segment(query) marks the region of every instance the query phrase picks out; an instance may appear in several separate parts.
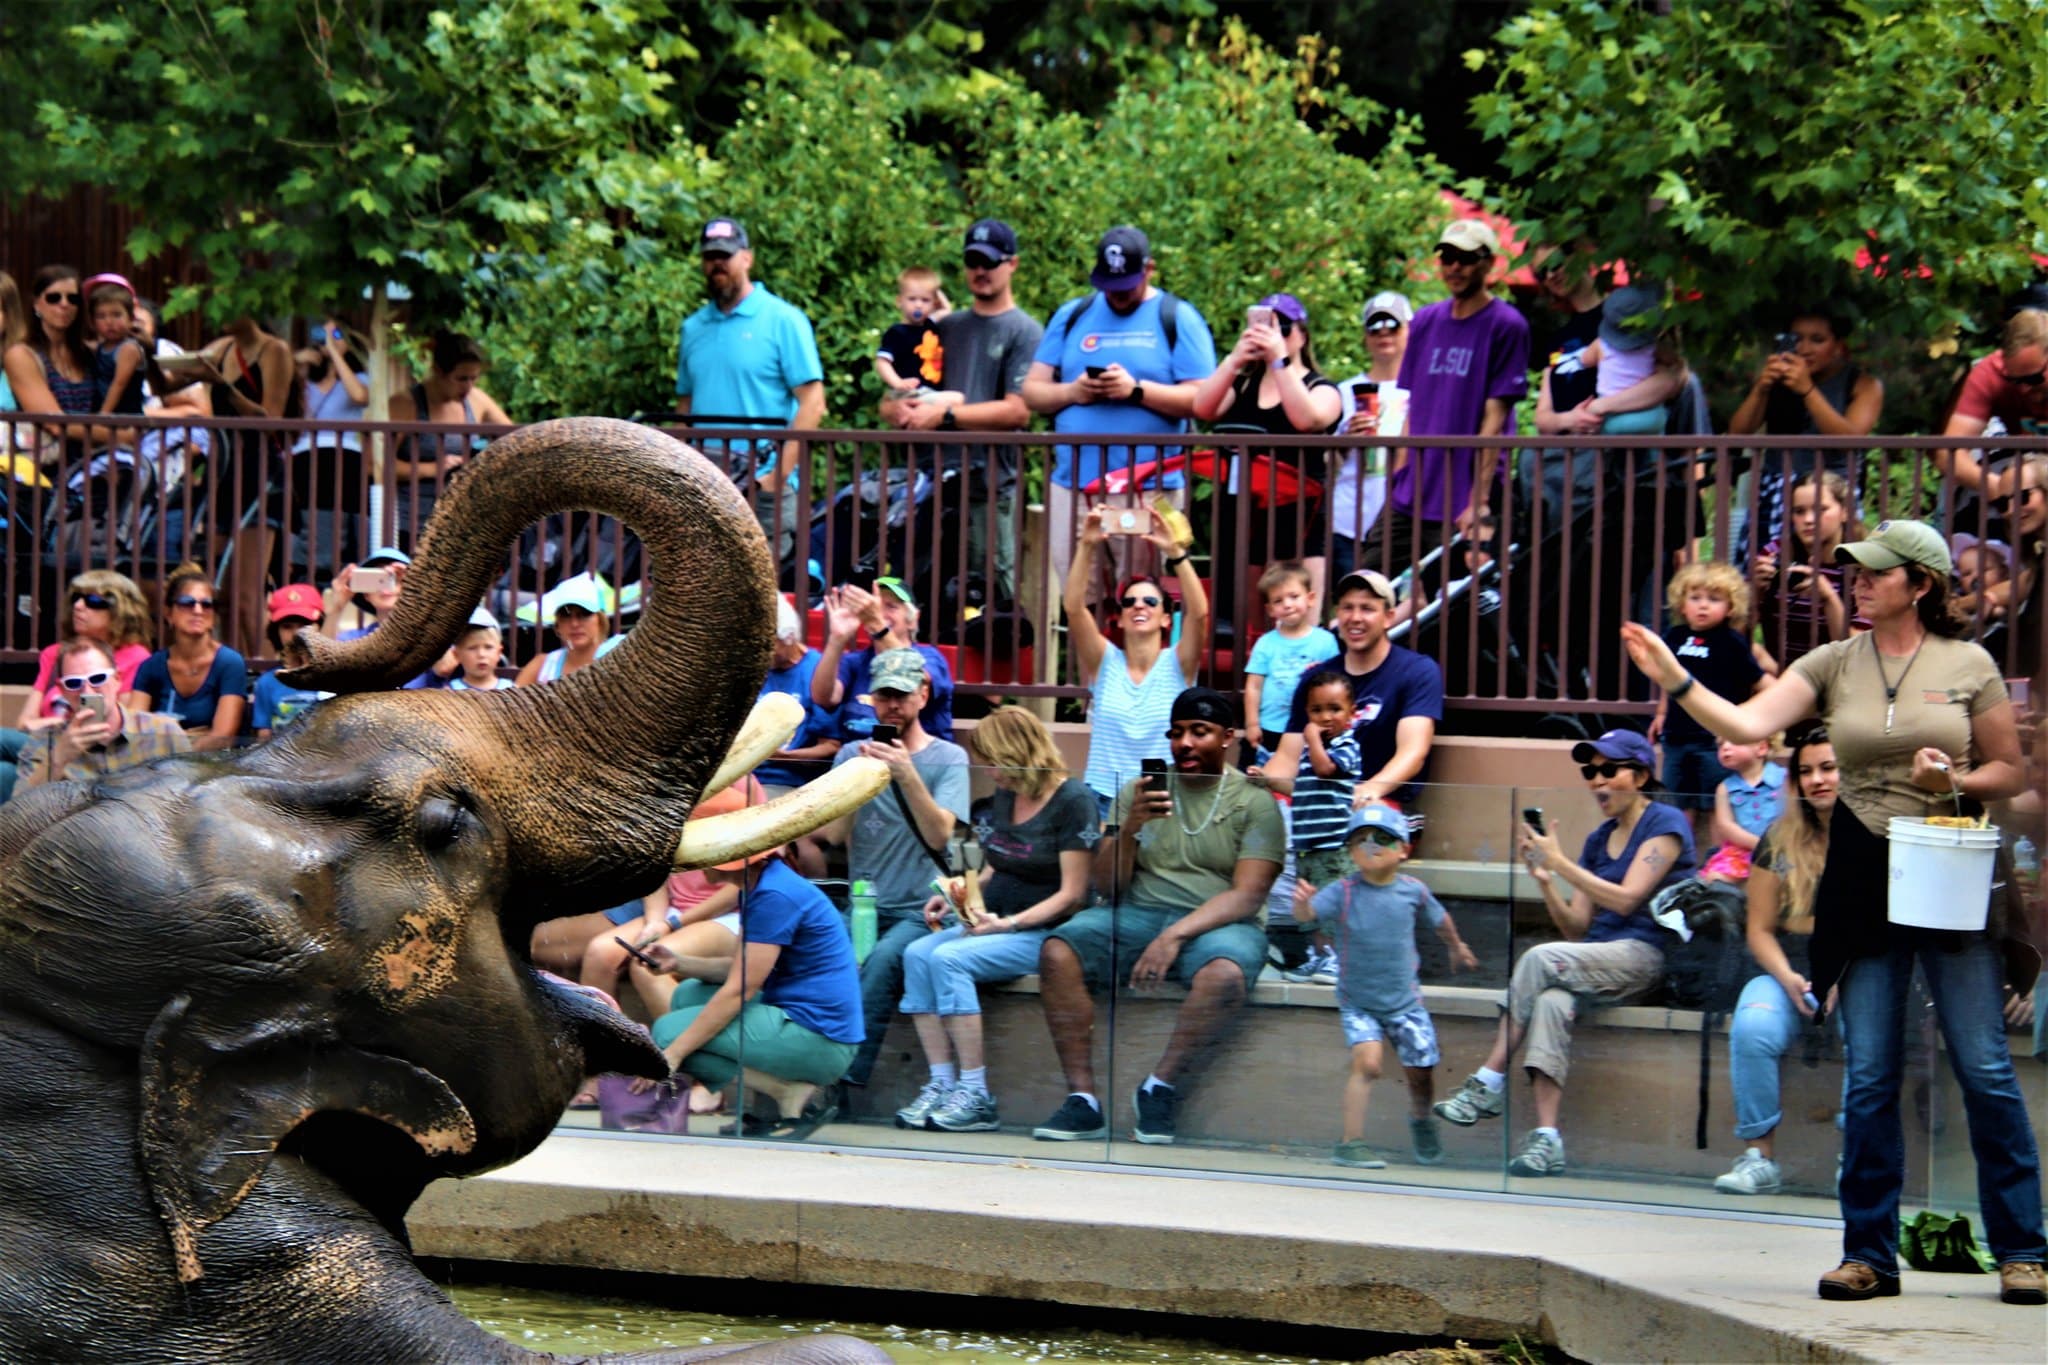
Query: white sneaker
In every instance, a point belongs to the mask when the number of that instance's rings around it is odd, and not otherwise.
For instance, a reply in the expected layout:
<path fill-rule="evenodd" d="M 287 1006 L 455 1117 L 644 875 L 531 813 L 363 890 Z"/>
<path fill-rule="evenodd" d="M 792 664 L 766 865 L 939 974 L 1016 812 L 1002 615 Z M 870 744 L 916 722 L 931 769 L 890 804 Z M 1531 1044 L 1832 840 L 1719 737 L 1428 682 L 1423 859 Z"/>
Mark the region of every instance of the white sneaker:
<path fill-rule="evenodd" d="M 1762 1155 L 1757 1147 L 1751 1147 L 1736 1159 L 1731 1171 L 1716 1178 L 1714 1185 L 1716 1190 L 1727 1194 L 1748 1195 L 1775 1193 L 1782 1187 L 1781 1169 L 1775 1161 Z"/>
<path fill-rule="evenodd" d="M 952 1088 L 948 1083 L 935 1079 L 927 1081 L 913 1101 L 897 1111 L 894 1117 L 896 1126 L 900 1128 L 918 1130 L 927 1128 L 930 1115 L 947 1099 Z"/>

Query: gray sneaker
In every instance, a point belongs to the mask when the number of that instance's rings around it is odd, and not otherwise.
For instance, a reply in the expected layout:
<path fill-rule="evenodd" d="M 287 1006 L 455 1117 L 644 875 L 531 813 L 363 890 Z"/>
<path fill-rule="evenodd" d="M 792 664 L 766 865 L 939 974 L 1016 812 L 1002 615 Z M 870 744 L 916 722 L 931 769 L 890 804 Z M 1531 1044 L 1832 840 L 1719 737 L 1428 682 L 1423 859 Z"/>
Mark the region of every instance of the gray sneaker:
<path fill-rule="evenodd" d="M 895 1115 L 895 1123 L 899 1128 L 920 1130 L 928 1127 L 928 1118 L 948 1098 L 951 1088 L 947 1083 L 934 1079 L 927 1082 L 910 1104 L 898 1110 Z"/>
<path fill-rule="evenodd" d="M 1411 1117 L 1409 1121 L 1413 1154 L 1418 1164 L 1435 1165 L 1442 1161 L 1443 1150 L 1436 1120 L 1431 1117 Z"/>
<path fill-rule="evenodd" d="M 1731 1171 L 1716 1178 L 1713 1188 L 1723 1193 L 1742 1195 L 1768 1194 L 1777 1192 L 1782 1186 L 1781 1168 L 1775 1161 L 1762 1155 L 1757 1148 L 1751 1147 L 1736 1159 Z"/>
<path fill-rule="evenodd" d="M 1521 1151 L 1508 1165 L 1508 1173 L 1519 1176 L 1536 1177 L 1563 1175 L 1566 1164 L 1563 1144 L 1559 1138 L 1537 1130 L 1531 1130 Z"/>
<path fill-rule="evenodd" d="M 1489 1090 L 1475 1075 L 1465 1080 L 1458 1092 L 1448 1099 L 1434 1104 L 1433 1111 L 1438 1117 L 1460 1126 L 1472 1126 L 1481 1118 L 1499 1117 L 1504 1111 L 1505 1089 L 1498 1091 Z"/>
<path fill-rule="evenodd" d="M 950 1132 L 993 1131 L 999 1127 L 996 1105 L 991 1094 L 961 1086 L 952 1090 L 939 1105 L 930 1112 L 928 1126 L 933 1129 Z"/>
<path fill-rule="evenodd" d="M 1387 1164 L 1363 1139 L 1348 1139 L 1335 1144 L 1332 1159 L 1335 1164 L 1345 1167 L 1369 1169 L 1383 1169 Z"/>

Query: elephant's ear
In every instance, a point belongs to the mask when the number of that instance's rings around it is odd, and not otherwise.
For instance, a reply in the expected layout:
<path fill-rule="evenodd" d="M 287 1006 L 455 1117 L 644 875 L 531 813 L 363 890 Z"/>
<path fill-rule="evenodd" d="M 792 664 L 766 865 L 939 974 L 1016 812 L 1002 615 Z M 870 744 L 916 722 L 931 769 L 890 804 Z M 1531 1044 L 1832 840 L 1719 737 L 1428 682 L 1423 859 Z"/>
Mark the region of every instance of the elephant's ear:
<path fill-rule="evenodd" d="M 475 1121 L 455 1094 L 437 1077 L 403 1060 L 354 1048 L 301 1021 L 271 1020 L 217 1028 L 193 1015 L 191 997 L 180 994 L 161 1010 L 145 1037 L 141 1057 L 140 1153 L 153 1199 L 167 1226 L 180 1281 L 193 1282 L 203 1274 L 195 1243 L 200 1232 L 232 1211 L 261 1177 L 283 1138 L 308 1117 L 323 1111 L 350 1111 L 376 1118 L 407 1132 L 429 1155 L 469 1151 L 476 1143 Z"/>

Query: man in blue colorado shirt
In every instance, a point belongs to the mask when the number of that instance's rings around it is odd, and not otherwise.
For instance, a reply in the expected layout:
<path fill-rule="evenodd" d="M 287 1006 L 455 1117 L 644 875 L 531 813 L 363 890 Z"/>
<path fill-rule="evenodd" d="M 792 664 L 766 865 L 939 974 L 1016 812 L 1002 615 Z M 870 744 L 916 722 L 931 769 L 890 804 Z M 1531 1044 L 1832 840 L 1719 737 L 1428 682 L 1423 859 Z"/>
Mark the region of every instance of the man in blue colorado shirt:
<path fill-rule="evenodd" d="M 1191 304 L 1153 286 L 1154 264 L 1146 235 L 1135 227 L 1119 226 L 1102 235 L 1090 279 L 1097 292 L 1064 304 L 1050 320 L 1021 392 L 1032 411 L 1054 417 L 1055 431 L 1094 434 L 1168 435 L 1186 431 L 1196 385 L 1216 370 L 1215 346 L 1207 323 Z M 1058 445 L 1046 495 L 1052 595 L 1063 586 L 1088 500 L 1078 492 L 1105 473 L 1156 459 L 1172 451 L 1148 445 Z M 1119 534 L 1111 539 L 1118 577 L 1131 572 L 1130 556 L 1143 537 Z M 1185 491 L 1179 474 L 1171 474 L 1153 486 L 1167 488 L 1174 503 L 1184 505 Z"/>
<path fill-rule="evenodd" d="M 824 413 L 822 368 L 811 323 L 803 313 L 750 278 L 753 255 L 745 228 L 732 218 L 714 218 L 702 230 L 698 251 L 711 300 L 683 321 L 676 380 L 677 410 L 694 418 L 692 425 L 707 428 L 761 426 L 816 429 Z M 756 515 L 780 562 L 789 558 L 796 532 L 799 444 L 791 440 L 778 452 L 770 444 L 737 437 L 706 453 L 725 462 L 736 483 L 750 491 Z"/>

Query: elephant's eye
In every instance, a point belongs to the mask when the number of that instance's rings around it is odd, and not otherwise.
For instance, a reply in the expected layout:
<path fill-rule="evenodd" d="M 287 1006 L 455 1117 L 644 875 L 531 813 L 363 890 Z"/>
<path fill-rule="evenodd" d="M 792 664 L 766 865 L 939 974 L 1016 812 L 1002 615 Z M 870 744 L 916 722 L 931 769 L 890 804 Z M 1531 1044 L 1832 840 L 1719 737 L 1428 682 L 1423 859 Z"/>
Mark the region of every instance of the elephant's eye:
<path fill-rule="evenodd" d="M 430 798 L 422 804 L 416 817 L 418 834 L 423 847 L 430 851 L 436 851 L 452 845 L 470 829 L 474 817 L 461 804 L 446 798 Z"/>

